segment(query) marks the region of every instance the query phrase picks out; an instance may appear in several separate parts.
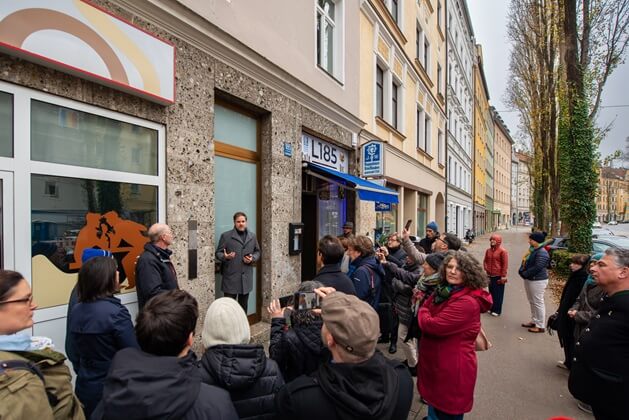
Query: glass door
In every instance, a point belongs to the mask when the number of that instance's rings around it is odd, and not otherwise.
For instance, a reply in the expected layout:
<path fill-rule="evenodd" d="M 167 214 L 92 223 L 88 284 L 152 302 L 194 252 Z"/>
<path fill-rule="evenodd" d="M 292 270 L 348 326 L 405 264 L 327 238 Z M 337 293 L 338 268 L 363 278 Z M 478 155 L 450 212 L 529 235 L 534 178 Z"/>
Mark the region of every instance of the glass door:
<path fill-rule="evenodd" d="M 15 269 L 14 255 L 13 223 L 13 174 L 9 172 L 0 171 L 0 269 Z"/>

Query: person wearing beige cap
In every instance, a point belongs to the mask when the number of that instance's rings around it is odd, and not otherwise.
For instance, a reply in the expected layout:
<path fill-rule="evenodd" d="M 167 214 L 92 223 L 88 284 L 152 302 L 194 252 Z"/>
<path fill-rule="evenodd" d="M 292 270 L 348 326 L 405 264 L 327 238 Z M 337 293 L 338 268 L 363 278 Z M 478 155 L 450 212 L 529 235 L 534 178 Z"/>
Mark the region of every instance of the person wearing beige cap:
<path fill-rule="evenodd" d="M 333 288 L 321 288 L 316 291 L 322 296 L 321 313 L 323 324 L 321 333 L 323 342 L 332 354 L 332 361 L 321 365 L 315 373 L 309 376 L 302 375 L 282 388 L 276 396 L 276 404 L 281 418 L 320 419 L 407 419 L 413 395 L 413 382 L 407 368 L 399 361 L 386 359 L 376 348 L 377 340 L 379 336 L 379 319 L 377 313 L 370 305 L 354 296 L 335 291 Z"/>

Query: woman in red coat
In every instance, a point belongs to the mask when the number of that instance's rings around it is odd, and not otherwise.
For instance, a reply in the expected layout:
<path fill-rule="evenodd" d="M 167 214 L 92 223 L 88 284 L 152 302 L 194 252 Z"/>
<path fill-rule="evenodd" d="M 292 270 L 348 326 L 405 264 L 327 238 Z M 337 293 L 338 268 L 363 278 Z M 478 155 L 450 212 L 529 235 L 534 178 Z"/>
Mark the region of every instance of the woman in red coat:
<path fill-rule="evenodd" d="M 418 313 L 418 321 L 422 334 L 420 342 L 418 383 L 419 393 L 429 405 L 429 419 L 462 419 L 464 414 L 472 410 L 473 396 L 477 373 L 477 361 L 475 351 L 475 341 L 481 327 L 480 314 L 489 310 L 492 304 L 491 295 L 485 290 L 488 280 L 478 261 L 467 252 L 451 251 L 445 258 L 440 270 L 442 281 Z"/>

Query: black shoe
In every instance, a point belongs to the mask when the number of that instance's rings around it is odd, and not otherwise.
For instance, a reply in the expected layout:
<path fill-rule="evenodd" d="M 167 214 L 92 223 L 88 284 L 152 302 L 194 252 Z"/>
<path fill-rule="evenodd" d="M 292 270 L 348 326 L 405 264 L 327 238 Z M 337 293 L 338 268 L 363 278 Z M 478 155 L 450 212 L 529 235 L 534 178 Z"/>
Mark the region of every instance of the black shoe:
<path fill-rule="evenodd" d="M 395 342 L 392 342 L 389 347 L 388 352 L 391 354 L 395 354 L 397 351 L 397 347 Z"/>
<path fill-rule="evenodd" d="M 377 342 L 378 344 L 385 343 L 389 343 L 389 338 L 384 336 L 380 336 Z"/>

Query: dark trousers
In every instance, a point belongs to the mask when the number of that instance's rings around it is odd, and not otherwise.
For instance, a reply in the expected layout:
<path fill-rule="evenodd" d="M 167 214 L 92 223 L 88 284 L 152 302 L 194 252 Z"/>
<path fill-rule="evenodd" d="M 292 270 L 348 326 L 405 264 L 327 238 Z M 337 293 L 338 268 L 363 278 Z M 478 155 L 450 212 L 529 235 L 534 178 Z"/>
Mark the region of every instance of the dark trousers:
<path fill-rule="evenodd" d="M 574 331 L 559 331 L 558 334 L 564 353 L 565 357 L 564 361 L 564 365 L 569 369 L 571 368 L 574 350 Z"/>
<path fill-rule="evenodd" d="M 504 297 L 505 284 L 498 284 L 498 281 L 502 278 L 499 276 L 490 276 L 489 291 L 492 297 L 493 303 L 491 311 L 498 314 L 501 314 Z"/>
<path fill-rule="evenodd" d="M 249 293 L 243 294 L 236 294 L 224 293 L 225 297 L 231 298 L 237 300 L 239 304 L 243 309 L 246 315 L 247 313 L 248 303 Z"/>
<path fill-rule="evenodd" d="M 378 307 L 378 312 L 380 323 L 381 338 L 388 342 L 395 343 L 397 342 L 399 320 L 397 315 L 392 304 L 387 302 L 383 303 L 381 302 Z"/>

